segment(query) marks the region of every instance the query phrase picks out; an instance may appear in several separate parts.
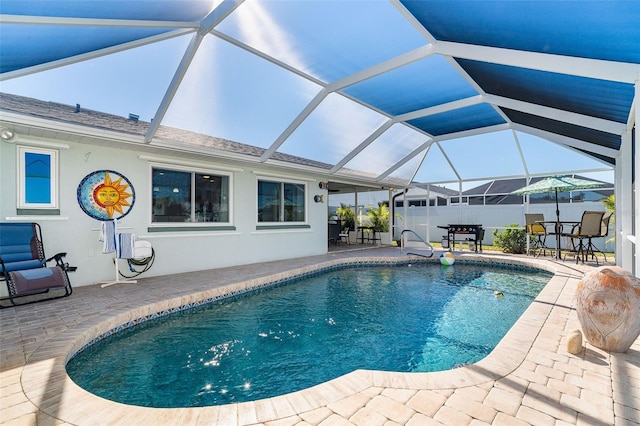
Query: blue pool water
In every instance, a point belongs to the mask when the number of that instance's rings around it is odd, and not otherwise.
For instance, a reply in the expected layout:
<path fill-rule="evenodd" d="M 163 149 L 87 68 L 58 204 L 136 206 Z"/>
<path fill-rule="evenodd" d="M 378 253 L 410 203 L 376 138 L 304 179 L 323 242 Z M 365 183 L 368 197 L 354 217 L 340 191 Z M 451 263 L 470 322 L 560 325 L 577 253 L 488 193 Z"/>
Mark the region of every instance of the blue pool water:
<path fill-rule="evenodd" d="M 351 268 L 333 271 L 167 316 L 135 326 L 98 342 L 75 356 L 67 365 L 68 374 L 81 387 L 104 398 L 128 404 L 155 407 L 183 407 L 216 405 L 260 399 L 303 389 L 359 369 L 369 369 L 406 372 L 439 371 L 478 361 L 490 352 L 524 311 L 551 277 L 548 273 L 461 264 L 453 266 L 415 265 Z M 496 297 L 495 291 L 501 292 L 505 297 Z"/>

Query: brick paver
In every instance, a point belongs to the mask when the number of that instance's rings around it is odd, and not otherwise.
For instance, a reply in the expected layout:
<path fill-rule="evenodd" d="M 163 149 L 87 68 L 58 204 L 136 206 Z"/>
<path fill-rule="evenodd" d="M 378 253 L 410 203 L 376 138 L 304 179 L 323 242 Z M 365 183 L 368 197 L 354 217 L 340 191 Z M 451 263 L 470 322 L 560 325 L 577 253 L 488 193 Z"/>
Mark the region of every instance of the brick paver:
<path fill-rule="evenodd" d="M 383 248 L 356 252 L 347 252 L 172 276 L 140 279 L 137 285 L 117 285 L 103 289 L 95 286 L 77 288 L 70 298 L 0 311 L 0 423 L 10 425 L 176 424 L 269 425 L 382 425 L 386 426 L 473 425 L 638 425 L 640 421 L 640 338 L 626 354 L 607 353 L 586 343 L 581 353 L 573 355 L 566 352 L 565 335 L 580 327 L 572 303 L 579 277 L 592 266 L 541 258 L 492 255 L 463 255 L 482 261 L 503 262 L 506 258 L 558 272 L 532 305 L 491 355 L 474 365 L 436 373 L 395 373 L 359 371 L 304 391 L 271 399 L 217 407 L 162 409 L 130 407 L 100 399 L 80 389 L 68 379 L 64 370 L 65 358 L 78 349 L 78 345 L 121 323 L 122 318 L 161 306 L 167 308 L 196 299 L 204 292 L 220 292 L 245 282 L 260 284 L 268 275 L 279 276 L 301 269 L 311 270 L 318 264 L 356 258 L 392 258 L 405 255 L 398 249 Z"/>

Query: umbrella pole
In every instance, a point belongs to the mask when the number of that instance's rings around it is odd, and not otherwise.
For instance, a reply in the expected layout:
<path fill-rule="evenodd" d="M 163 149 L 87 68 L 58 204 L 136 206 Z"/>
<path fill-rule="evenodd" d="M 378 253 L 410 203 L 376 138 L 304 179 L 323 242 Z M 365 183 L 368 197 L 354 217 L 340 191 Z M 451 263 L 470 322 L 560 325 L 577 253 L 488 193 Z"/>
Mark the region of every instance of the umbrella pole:
<path fill-rule="evenodd" d="M 556 187 L 555 192 L 556 212 L 556 216 L 557 220 L 555 228 L 556 236 L 556 258 L 559 259 L 561 258 L 560 248 L 561 238 L 561 231 L 560 216 L 558 200 L 558 191 Z"/>

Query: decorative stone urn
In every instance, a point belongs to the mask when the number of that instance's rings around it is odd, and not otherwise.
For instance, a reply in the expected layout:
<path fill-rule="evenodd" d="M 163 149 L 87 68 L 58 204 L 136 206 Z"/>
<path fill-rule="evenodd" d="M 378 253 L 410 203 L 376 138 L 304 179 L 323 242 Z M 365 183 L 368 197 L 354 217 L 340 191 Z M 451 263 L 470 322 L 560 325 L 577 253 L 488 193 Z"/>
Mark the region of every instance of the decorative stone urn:
<path fill-rule="evenodd" d="M 610 352 L 626 352 L 640 334 L 640 279 L 636 278 L 629 272 L 619 266 L 602 266 L 586 274 L 578 285 L 576 297 L 576 306 L 578 318 L 587 341 L 594 346 Z"/>

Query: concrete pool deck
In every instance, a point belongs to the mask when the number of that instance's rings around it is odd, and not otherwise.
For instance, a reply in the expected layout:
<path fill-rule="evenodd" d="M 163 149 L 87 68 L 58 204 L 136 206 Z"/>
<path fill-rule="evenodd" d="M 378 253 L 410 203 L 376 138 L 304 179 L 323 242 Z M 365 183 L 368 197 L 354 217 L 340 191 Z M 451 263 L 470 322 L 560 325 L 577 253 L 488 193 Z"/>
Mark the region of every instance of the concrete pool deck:
<path fill-rule="evenodd" d="M 377 248 L 367 250 L 334 252 L 324 255 L 168 276 L 139 279 L 138 284 L 120 284 L 105 288 L 98 285 L 77 288 L 69 298 L 0 310 L 0 423 L 15 425 L 48 425 L 52 424 L 99 425 L 254 425 L 509 425 L 640 425 L 640 338 L 625 354 L 607 353 L 586 343 L 581 353 L 573 355 L 566 352 L 566 337 L 570 331 L 580 328 L 573 305 L 576 286 L 583 273 L 596 265 L 577 265 L 571 261 L 557 262 L 550 258 L 465 253 L 461 256 L 489 262 L 512 261 L 553 271 L 554 277 L 492 353 L 480 362 L 448 371 L 431 373 L 395 373 L 359 370 L 309 389 L 265 400 L 214 407 L 161 409 L 128 406 L 103 399 L 84 391 L 67 377 L 64 367 L 70 355 L 98 336 L 136 319 L 232 291 L 239 291 L 280 278 L 312 270 L 317 266 L 375 258 L 407 258 L 398 248 Z"/>

